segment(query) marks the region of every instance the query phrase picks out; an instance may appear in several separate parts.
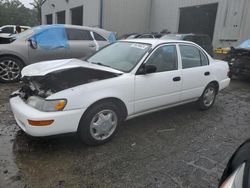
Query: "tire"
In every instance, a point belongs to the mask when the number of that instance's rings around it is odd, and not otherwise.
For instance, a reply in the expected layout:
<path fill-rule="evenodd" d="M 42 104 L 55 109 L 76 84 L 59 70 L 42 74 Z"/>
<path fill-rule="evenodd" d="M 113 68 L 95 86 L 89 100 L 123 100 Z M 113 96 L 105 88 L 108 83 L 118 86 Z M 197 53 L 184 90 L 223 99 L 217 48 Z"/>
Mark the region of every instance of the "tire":
<path fill-rule="evenodd" d="M 203 110 L 207 110 L 212 107 L 215 101 L 217 93 L 217 89 L 215 85 L 216 84 L 210 83 L 205 89 L 202 95 L 198 101 L 198 103 L 199 109 Z"/>
<path fill-rule="evenodd" d="M 91 107 L 86 112 L 82 117 L 79 124 L 78 130 L 78 134 L 81 140 L 87 145 L 94 146 L 101 145 L 111 140 L 116 134 L 118 130 L 120 124 L 122 120 L 122 116 L 120 108 L 118 106 L 111 102 L 101 102 L 103 103 L 98 103 Z"/>
<path fill-rule="evenodd" d="M 21 71 L 24 66 L 23 62 L 19 59 L 15 57 L 9 56 L 5 56 L 0 58 L 0 82 L 5 83 L 11 83 L 19 81 L 19 80 L 21 76 Z"/>

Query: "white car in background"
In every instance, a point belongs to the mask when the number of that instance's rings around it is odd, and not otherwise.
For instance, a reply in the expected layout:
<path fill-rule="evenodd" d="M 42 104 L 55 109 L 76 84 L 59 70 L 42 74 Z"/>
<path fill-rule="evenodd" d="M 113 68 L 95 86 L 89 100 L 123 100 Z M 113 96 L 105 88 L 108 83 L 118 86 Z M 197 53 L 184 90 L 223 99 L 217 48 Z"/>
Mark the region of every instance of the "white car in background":
<path fill-rule="evenodd" d="M 76 132 L 85 143 L 91 145 L 97 145 L 102 144 L 110 140 L 116 133 L 121 122 L 141 115 L 171 107 L 191 102 L 197 101 L 200 108 L 204 110 L 208 109 L 212 106 L 219 91 L 227 87 L 231 81 L 228 76 L 229 68 L 226 62 L 215 60 L 208 55 L 201 47 L 191 42 L 180 41 L 145 39 L 132 39 L 134 40 L 120 41 L 108 46 L 101 50 L 85 61 L 74 59 L 43 62 L 25 67 L 22 72 L 23 87 L 18 91 L 12 94 L 9 101 L 17 123 L 27 134 L 34 136 L 46 136 Z"/>
<path fill-rule="evenodd" d="M 0 28 L 0 36 L 6 36 L 12 34 L 16 34 L 16 25 L 5 25 L 1 27 Z M 21 28 L 21 32 L 25 31 L 26 30 L 30 29 L 30 27 L 28 26 L 20 26 Z"/>

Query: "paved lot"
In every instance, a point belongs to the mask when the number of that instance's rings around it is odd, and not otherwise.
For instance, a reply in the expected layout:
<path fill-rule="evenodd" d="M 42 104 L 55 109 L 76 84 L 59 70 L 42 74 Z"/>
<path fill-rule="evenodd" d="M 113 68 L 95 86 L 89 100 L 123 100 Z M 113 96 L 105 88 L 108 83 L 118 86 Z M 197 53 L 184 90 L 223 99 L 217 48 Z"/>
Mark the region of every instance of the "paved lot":
<path fill-rule="evenodd" d="M 8 103 L 8 95 L 19 86 L 17 85 L 0 85 L 0 183 L 0 187 L 6 187 L 6 183 L 10 187 L 130 187 L 149 187 L 180 188 L 184 187 L 197 188 L 215 187 L 228 160 L 235 149 L 246 139 L 250 137 L 250 83 L 234 80 L 229 88 L 225 90 L 219 95 L 214 107 L 208 111 L 197 111 L 195 104 L 190 104 L 163 111 L 128 121 L 122 127 L 116 138 L 106 145 L 95 147 L 89 147 L 82 145 L 76 137 L 65 137 L 46 139 L 36 139 L 28 137 L 17 128 Z"/>

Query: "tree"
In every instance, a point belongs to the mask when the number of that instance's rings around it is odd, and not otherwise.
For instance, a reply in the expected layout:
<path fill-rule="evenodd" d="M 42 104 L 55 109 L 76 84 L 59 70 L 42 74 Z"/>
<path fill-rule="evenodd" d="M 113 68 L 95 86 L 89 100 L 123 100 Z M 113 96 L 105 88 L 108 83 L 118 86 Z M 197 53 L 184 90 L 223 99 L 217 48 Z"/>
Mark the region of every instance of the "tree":
<path fill-rule="evenodd" d="M 38 22 L 36 16 L 37 15 L 36 10 L 32 10 L 27 8 L 18 0 L 0 0 L 0 26 L 5 25 L 22 25 L 33 26 L 38 25 Z"/>
<path fill-rule="evenodd" d="M 34 2 L 33 3 L 29 3 L 37 10 L 37 19 L 41 25 L 41 15 L 42 17 L 41 12 L 41 8 L 43 4 L 46 0 L 34 0 Z"/>

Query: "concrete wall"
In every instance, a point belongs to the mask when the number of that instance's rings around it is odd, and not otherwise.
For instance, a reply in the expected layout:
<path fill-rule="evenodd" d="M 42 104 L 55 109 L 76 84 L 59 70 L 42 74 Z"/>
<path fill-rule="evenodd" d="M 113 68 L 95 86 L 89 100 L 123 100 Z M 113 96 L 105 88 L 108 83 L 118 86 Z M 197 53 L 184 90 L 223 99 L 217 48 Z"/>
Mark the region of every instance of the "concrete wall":
<path fill-rule="evenodd" d="M 243 40 L 250 37 L 250 12 L 246 11 L 250 8 L 250 4 L 249 0 L 153 0 L 152 7 L 151 19 L 150 28 L 151 31 L 160 31 L 166 28 L 172 32 L 177 32 L 179 24 L 180 8 L 184 7 L 200 5 L 214 3 L 219 3 L 214 33 L 213 43 L 215 47 L 224 47 L 232 45 L 236 45 Z M 228 41 L 229 40 L 236 40 L 236 42 Z"/>
<path fill-rule="evenodd" d="M 66 12 L 66 24 L 71 24 L 71 9 L 83 5 L 83 25 L 88 26 L 92 26 L 96 27 L 100 26 L 100 0 L 69 0 L 67 4 L 67 0 L 47 0 L 42 7 L 42 23 L 46 25 L 46 15 L 53 13 L 53 23 L 57 23 L 56 18 L 56 13 L 65 10 Z M 52 5 L 53 3 L 55 6 L 54 8 Z"/>
<path fill-rule="evenodd" d="M 103 24 L 105 29 L 113 31 L 115 31 L 120 35 L 128 33 L 132 33 L 136 32 L 141 33 L 148 32 L 149 30 L 150 25 L 151 9 L 151 1 L 155 1 L 153 0 L 104 0 L 104 1 Z"/>

